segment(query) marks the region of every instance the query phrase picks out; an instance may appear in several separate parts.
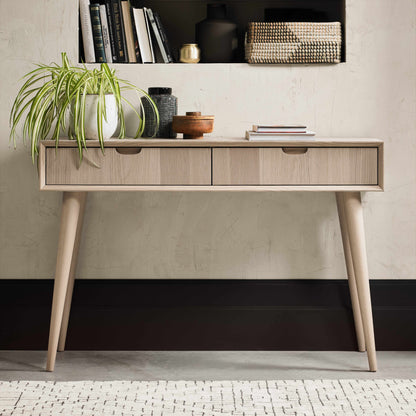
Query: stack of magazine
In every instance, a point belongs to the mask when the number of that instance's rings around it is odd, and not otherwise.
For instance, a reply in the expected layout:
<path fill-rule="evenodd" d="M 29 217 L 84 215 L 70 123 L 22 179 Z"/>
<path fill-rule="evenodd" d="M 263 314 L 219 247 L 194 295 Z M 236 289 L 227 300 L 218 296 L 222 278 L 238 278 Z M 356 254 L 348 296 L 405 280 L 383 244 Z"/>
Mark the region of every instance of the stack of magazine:
<path fill-rule="evenodd" d="M 246 139 L 252 141 L 277 141 L 300 140 L 314 140 L 315 133 L 308 130 L 306 126 L 300 125 L 253 125 L 253 129 L 246 132 Z"/>

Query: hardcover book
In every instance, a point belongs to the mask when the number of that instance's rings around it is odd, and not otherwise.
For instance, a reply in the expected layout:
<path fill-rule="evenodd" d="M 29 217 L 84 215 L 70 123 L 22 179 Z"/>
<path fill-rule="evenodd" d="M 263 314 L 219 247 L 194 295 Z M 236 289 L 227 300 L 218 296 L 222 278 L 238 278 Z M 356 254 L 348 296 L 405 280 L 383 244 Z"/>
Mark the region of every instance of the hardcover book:
<path fill-rule="evenodd" d="M 142 62 L 145 63 L 153 63 L 153 60 L 151 50 L 151 42 L 147 30 L 144 10 L 141 8 L 133 8 L 133 12 L 138 40 Z"/>
<path fill-rule="evenodd" d="M 101 4 L 100 5 L 100 14 L 102 33 L 104 47 L 106 60 L 107 63 L 111 63 L 113 62 L 112 57 L 112 53 L 110 37 L 108 21 L 107 16 L 106 9 L 105 5 Z"/>
<path fill-rule="evenodd" d="M 117 54 L 116 50 L 115 39 L 113 29 L 113 20 L 111 11 L 111 7 L 110 0 L 100 0 L 101 4 L 105 6 L 105 7 L 107 18 L 108 29 L 109 35 L 111 52 L 112 56 L 112 62 L 117 62 L 116 60 Z"/>
<path fill-rule="evenodd" d="M 148 15 L 148 10 L 145 6 L 143 9 L 146 26 L 147 33 L 149 41 L 151 53 L 152 61 L 152 63 L 155 63 L 155 57 L 153 49 L 152 39 L 150 25 Z"/>
<path fill-rule="evenodd" d="M 81 26 L 84 54 L 86 63 L 95 63 L 94 41 L 93 40 L 92 26 L 89 7 L 89 0 L 80 0 L 79 5 Z"/>
<path fill-rule="evenodd" d="M 155 21 L 165 49 L 167 56 L 169 64 L 170 63 L 174 62 L 173 55 L 171 51 L 167 36 L 161 21 L 159 14 L 155 12 L 156 13 L 153 13 Z"/>
<path fill-rule="evenodd" d="M 286 133 L 284 132 L 293 133 L 305 133 L 307 129 L 307 127 L 306 126 L 298 125 L 253 125 L 253 130 L 254 132 L 265 133 Z"/>
<path fill-rule="evenodd" d="M 107 4 L 109 3 L 110 7 L 110 11 L 112 22 L 112 31 L 114 38 L 116 57 L 113 56 L 113 62 L 122 63 L 128 62 L 126 42 L 124 28 L 123 16 L 121 8 L 121 0 L 107 0 Z"/>
<path fill-rule="evenodd" d="M 167 54 L 161 37 L 155 20 L 154 15 L 151 9 L 147 9 L 147 12 L 150 25 L 151 26 L 158 46 L 164 63 L 169 63 L 169 59 Z"/>
<path fill-rule="evenodd" d="M 140 51 L 138 39 L 135 22 L 133 11 L 133 7 L 130 7 L 130 16 L 132 24 L 133 35 L 134 41 L 135 50 L 136 62 L 138 63 L 142 63 L 141 57 L 140 55 Z"/>
<path fill-rule="evenodd" d="M 310 140 L 314 140 L 315 133 L 310 131 L 306 131 L 306 133 L 260 133 L 252 131 L 246 131 L 246 139 L 250 141 L 281 141 L 296 140 L 305 141 Z"/>
<path fill-rule="evenodd" d="M 133 63 L 137 62 L 135 50 L 132 23 L 130 11 L 130 4 L 128 0 L 121 0 L 121 6 L 123 17 L 125 35 L 126 41 L 128 58 L 128 62 Z"/>
<path fill-rule="evenodd" d="M 106 62 L 102 30 L 100 15 L 100 4 L 90 4 L 89 9 L 90 7 L 90 12 L 92 28 L 94 47 L 95 57 L 95 62 L 100 63 Z"/>

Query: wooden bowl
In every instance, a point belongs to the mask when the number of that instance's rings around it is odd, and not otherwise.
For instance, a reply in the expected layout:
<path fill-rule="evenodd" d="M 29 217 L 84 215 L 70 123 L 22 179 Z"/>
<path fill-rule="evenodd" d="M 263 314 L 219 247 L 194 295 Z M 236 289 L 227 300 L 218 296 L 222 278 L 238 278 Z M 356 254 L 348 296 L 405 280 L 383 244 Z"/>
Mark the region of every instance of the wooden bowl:
<path fill-rule="evenodd" d="M 183 139 L 202 139 L 204 133 L 210 133 L 213 131 L 214 121 L 214 116 L 202 116 L 200 112 L 187 112 L 185 116 L 174 116 L 172 126 L 173 131 L 177 133 L 183 133 Z"/>

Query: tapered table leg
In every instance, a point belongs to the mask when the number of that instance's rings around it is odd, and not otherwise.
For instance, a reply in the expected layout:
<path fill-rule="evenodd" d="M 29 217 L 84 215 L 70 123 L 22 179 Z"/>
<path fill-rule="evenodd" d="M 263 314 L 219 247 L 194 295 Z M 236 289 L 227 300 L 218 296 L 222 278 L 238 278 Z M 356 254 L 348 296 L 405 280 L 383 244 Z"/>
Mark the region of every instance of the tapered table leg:
<path fill-rule="evenodd" d="M 62 320 L 59 337 L 58 347 L 58 351 L 64 351 L 65 347 L 68 326 L 73 292 L 78 256 L 79 248 L 82 234 L 82 230 L 85 207 L 87 193 L 85 191 L 80 197 L 80 211 L 78 220 L 75 240 L 71 263 L 71 266 L 69 276 L 69 280 L 65 300 Z"/>
<path fill-rule="evenodd" d="M 52 307 L 48 348 L 46 371 L 54 371 L 60 329 L 62 321 L 65 299 L 67 292 L 71 263 L 75 242 L 80 214 L 83 200 L 86 196 L 81 192 L 64 192 L 61 216 L 60 232 L 59 237 L 57 258 L 55 278 Z"/>
<path fill-rule="evenodd" d="M 358 347 L 358 351 L 365 352 L 365 341 L 362 320 L 358 296 L 356 281 L 351 252 L 350 241 L 348 233 L 348 228 L 345 215 L 344 198 L 343 193 L 337 191 L 336 196 L 337 206 L 341 232 L 348 279 L 349 288 L 354 320 Z"/>
<path fill-rule="evenodd" d="M 356 280 L 358 296 L 361 312 L 364 333 L 370 371 L 377 371 L 377 366 L 373 322 L 369 281 L 368 268 L 366 250 L 364 226 L 363 214 L 361 202 L 361 197 L 359 192 L 346 192 L 344 195 L 344 201 L 345 213 L 348 229 L 352 259 Z"/>

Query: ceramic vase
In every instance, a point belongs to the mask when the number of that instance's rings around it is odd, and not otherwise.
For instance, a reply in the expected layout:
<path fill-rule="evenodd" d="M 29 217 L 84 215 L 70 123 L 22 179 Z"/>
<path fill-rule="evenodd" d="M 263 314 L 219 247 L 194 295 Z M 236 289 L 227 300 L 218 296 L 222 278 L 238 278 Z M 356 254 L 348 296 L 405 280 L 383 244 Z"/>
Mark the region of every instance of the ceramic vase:
<path fill-rule="evenodd" d="M 176 133 L 172 131 L 172 123 L 173 117 L 177 114 L 178 104 L 178 100 L 172 93 L 172 88 L 162 87 L 152 87 L 148 89 L 148 94 L 155 104 L 159 113 L 159 127 L 157 132 L 155 132 L 156 116 L 152 107 L 148 100 L 144 97 L 141 98 L 142 103 L 145 114 L 145 118 L 146 122 L 143 137 L 168 138 L 175 138 L 177 137 Z"/>
<path fill-rule="evenodd" d="M 227 19 L 226 4 L 207 4 L 207 18 L 196 25 L 196 39 L 201 51 L 201 62 L 210 63 L 226 63 L 235 61 L 238 46 L 237 25 L 232 21 Z"/>
<path fill-rule="evenodd" d="M 97 115 L 98 95 L 88 94 L 85 98 L 85 135 L 86 139 L 95 140 L 99 140 L 97 121 Z M 116 101 L 114 95 L 110 94 L 105 96 L 106 117 L 102 119 L 102 130 L 104 139 L 110 139 L 114 134 L 118 126 L 118 113 Z"/>

